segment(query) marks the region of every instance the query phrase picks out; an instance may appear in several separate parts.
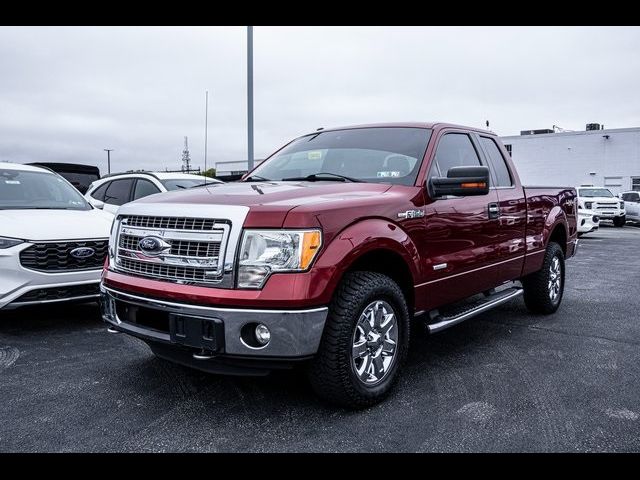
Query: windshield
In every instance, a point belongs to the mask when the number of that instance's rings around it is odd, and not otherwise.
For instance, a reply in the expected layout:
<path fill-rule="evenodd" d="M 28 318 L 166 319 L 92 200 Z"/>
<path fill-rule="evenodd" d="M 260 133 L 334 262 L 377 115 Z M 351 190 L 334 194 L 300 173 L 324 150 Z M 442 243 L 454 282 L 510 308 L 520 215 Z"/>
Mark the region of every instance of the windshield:
<path fill-rule="evenodd" d="M 584 197 L 615 197 L 608 189 L 602 188 L 588 188 L 586 189 L 579 189 L 579 196 Z"/>
<path fill-rule="evenodd" d="M 295 140 L 260 165 L 248 179 L 255 177 L 259 180 L 298 180 L 302 179 L 340 181 L 360 181 L 414 185 L 432 130 L 422 128 L 386 127 L 373 127 L 314 133 Z"/>
<path fill-rule="evenodd" d="M 188 189 L 193 187 L 203 185 L 206 180 L 204 177 L 201 179 L 169 179 L 161 180 L 161 182 L 169 191 L 173 190 Z M 213 183 L 211 179 L 207 183 Z"/>
<path fill-rule="evenodd" d="M 79 192 L 57 175 L 45 172 L 25 171 L 0 168 L 0 209 L 55 209 L 78 210 L 87 210 L 92 209 Z"/>

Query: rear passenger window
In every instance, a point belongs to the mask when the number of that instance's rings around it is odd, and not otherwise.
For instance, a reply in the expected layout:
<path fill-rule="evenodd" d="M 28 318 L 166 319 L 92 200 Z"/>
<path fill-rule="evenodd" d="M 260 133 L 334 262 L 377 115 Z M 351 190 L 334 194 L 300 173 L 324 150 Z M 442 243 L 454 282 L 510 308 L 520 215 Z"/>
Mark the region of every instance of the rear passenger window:
<path fill-rule="evenodd" d="M 441 138 L 436 151 L 435 161 L 440 171 L 440 176 L 447 176 L 447 173 L 450 168 L 460 166 L 480 166 L 480 160 L 474 147 L 468 135 L 453 133 L 451 134 L 446 134 Z"/>
<path fill-rule="evenodd" d="M 107 189 L 104 202 L 110 204 L 119 206 L 130 201 L 129 200 L 133 179 L 124 179 L 120 180 L 113 180 Z"/>
<path fill-rule="evenodd" d="M 494 140 L 487 137 L 480 137 L 482 144 L 488 155 L 488 159 L 496 178 L 496 186 L 512 186 L 512 180 L 506 162 Z"/>
<path fill-rule="evenodd" d="M 90 194 L 91 197 L 97 200 L 104 201 L 104 199 L 105 193 L 107 188 L 111 182 L 107 182 L 102 185 L 98 187 L 95 191 Z"/>

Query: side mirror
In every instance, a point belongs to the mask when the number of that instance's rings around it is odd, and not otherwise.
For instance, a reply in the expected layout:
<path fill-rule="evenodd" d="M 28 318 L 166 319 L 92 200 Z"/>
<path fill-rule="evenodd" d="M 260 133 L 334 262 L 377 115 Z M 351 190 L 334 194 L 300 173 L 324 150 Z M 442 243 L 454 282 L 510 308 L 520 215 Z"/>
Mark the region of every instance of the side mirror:
<path fill-rule="evenodd" d="M 99 209 L 103 209 L 105 204 L 103 203 L 105 202 L 95 199 L 90 199 L 89 202 L 94 208 Z"/>
<path fill-rule="evenodd" d="M 489 191 L 489 169 L 485 166 L 461 166 L 450 168 L 447 173 L 447 177 L 435 177 L 430 179 L 430 192 L 436 197 L 448 195 L 461 196 L 469 196 L 486 195 Z"/>

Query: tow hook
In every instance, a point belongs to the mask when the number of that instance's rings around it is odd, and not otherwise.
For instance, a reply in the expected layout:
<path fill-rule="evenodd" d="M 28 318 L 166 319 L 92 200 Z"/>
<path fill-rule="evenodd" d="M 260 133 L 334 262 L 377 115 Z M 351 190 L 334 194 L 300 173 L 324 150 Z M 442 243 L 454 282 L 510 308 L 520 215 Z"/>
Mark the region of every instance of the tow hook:
<path fill-rule="evenodd" d="M 203 360 L 201 361 L 213 359 L 216 356 L 204 349 L 199 350 L 201 351 L 192 354 L 192 358 L 196 360 Z"/>

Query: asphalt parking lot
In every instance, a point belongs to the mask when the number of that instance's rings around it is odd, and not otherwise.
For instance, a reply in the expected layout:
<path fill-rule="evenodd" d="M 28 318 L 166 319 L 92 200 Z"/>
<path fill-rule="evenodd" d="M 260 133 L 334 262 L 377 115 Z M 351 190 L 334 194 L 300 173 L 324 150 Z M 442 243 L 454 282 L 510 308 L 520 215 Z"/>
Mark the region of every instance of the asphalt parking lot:
<path fill-rule="evenodd" d="M 483 451 L 638 452 L 640 445 L 640 228 L 602 226 L 600 231 L 581 238 L 579 254 L 567 264 L 567 283 L 561 311 L 549 318 L 529 315 L 521 298 L 433 337 L 416 336 L 402 378 L 388 401 L 364 411 L 352 412 L 327 406 L 316 399 L 300 374 L 282 373 L 262 378 L 242 378 L 207 375 L 156 359 L 144 343 L 125 335 L 107 335 L 95 304 L 24 309 L 0 313 L 0 451 L 242 451 L 320 451 L 324 452 L 373 451 Z"/>

